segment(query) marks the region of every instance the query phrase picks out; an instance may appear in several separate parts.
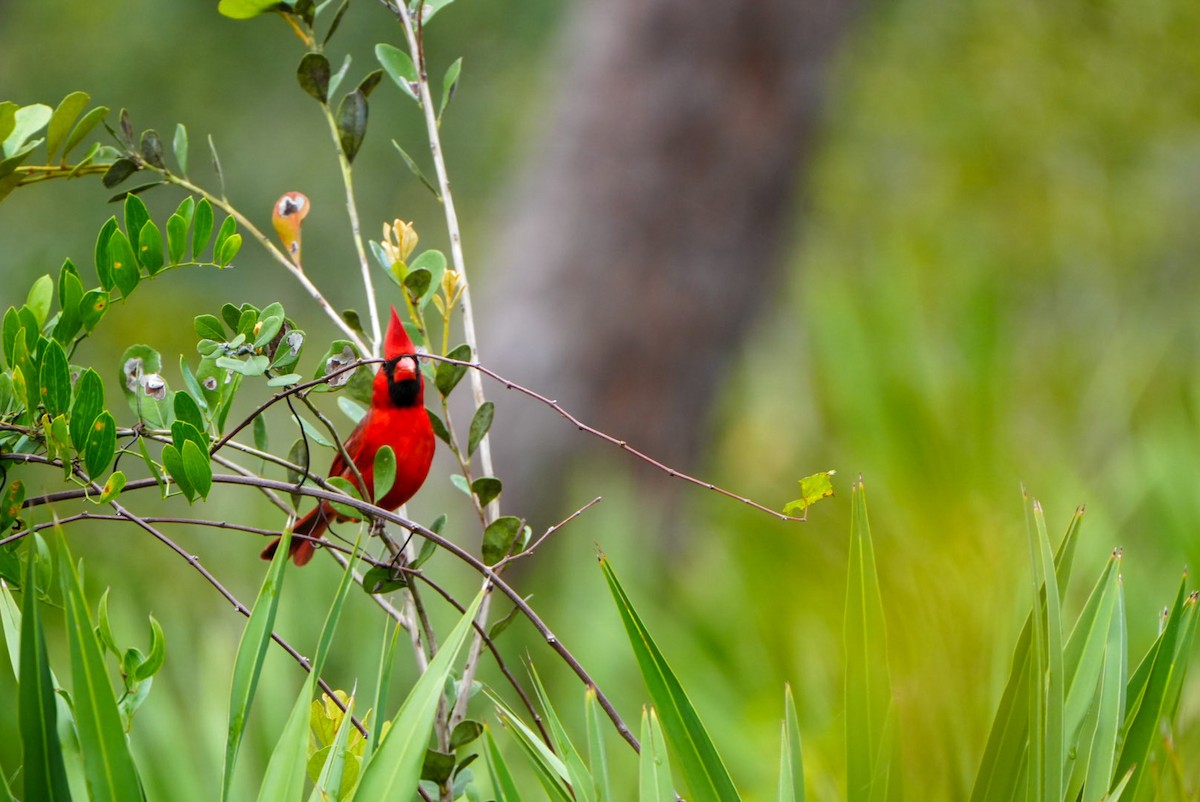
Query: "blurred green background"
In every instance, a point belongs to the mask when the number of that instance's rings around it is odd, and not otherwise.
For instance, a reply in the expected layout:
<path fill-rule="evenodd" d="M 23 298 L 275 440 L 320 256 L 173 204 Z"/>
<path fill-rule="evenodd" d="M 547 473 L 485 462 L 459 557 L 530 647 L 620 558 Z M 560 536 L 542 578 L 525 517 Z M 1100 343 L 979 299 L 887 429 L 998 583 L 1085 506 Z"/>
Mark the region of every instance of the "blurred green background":
<path fill-rule="evenodd" d="M 851 477 L 866 475 L 904 745 L 906 785 L 930 798 L 963 798 L 970 788 L 1030 590 L 1020 486 L 1042 500 L 1059 535 L 1075 505 L 1088 504 L 1070 608 L 1076 609 L 1112 548 L 1122 546 L 1132 654 L 1143 653 L 1184 566 L 1200 564 L 1200 403 L 1195 306 L 1200 296 L 1200 6 L 1190 0 L 1028 2 L 907 0 L 864 8 L 830 75 L 822 133 L 797 212 L 786 285 L 757 326 L 724 393 L 704 476 L 775 506 L 789 499 L 795 477 L 836 467 L 840 496 L 815 508 L 807 525 L 782 525 L 727 500 L 687 489 L 669 513 L 647 508 L 621 454 L 603 452 L 571 481 L 570 498 L 606 500 L 555 538 L 514 580 L 632 721 L 646 698 L 593 559 L 594 543 L 608 552 L 701 710 L 741 785 L 756 799 L 773 792 L 784 681 L 796 689 L 812 793 L 821 800 L 841 797 L 841 626 Z M 0 2 L 0 98 L 52 104 L 75 88 L 131 113 L 136 129 L 190 127 L 196 164 L 209 131 L 220 149 L 231 200 L 265 228 L 271 203 L 286 189 L 307 192 L 317 209 L 305 224 L 305 265 L 340 307 L 361 304 L 335 160 L 318 110 L 291 77 L 302 49 L 277 19 L 232 23 L 207 4 Z M 165 625 L 169 660 L 134 728 L 151 798 L 211 799 L 219 783 L 230 667 L 242 621 L 185 565 L 133 530 L 96 524 L 71 530 L 73 549 L 87 560 L 91 592 L 110 585 L 118 639 L 147 638 L 146 611 Z M 553 36 L 568 6 L 554 0 L 486 4 L 461 0 L 429 29 L 431 75 L 464 55 L 463 85 L 443 128 L 471 270 L 486 271 L 493 210 L 502 207 L 523 143 L 549 111 L 545 94 L 560 67 Z M 316 335 L 333 336 L 299 288 L 249 242 L 231 274 L 182 273 L 145 286 L 78 358 L 106 367 L 113 396 L 117 357 L 127 344 L 146 340 L 167 355 L 192 352 L 191 317 L 229 302 L 279 300 Z M 30 281 L 70 258 L 88 266 L 95 232 L 114 209 L 96 180 L 19 190 L 0 207 L 6 304 L 21 302 Z M 439 209 L 403 168 L 388 139 L 421 153 L 421 121 L 388 85 L 375 94 L 357 189 L 367 237 L 394 216 L 415 220 L 426 244 L 444 248 Z M 273 651 L 247 740 L 240 781 L 249 795 L 302 678 L 298 669 Z M 257 543 L 228 533 L 179 531 L 180 540 L 248 602 L 261 575 Z M 383 622 L 365 597 L 355 598 L 327 676 L 346 689 L 375 669 Z M 278 629 L 308 651 L 338 577 L 328 565 L 292 574 Z M 503 644 L 514 664 L 527 654 L 552 683 L 562 708 L 581 709 L 582 691 L 527 627 L 514 626 Z M 332 48 L 359 53 L 351 75 L 362 76 L 371 43 L 398 35 L 382 8 L 356 4 Z M 1177 745 L 1192 792 L 1199 788 L 1200 673 L 1185 691 Z M 446 509 L 468 521 L 442 470 L 410 508 L 423 521 Z M 222 492 L 202 513 L 279 524 L 249 496 Z M 672 549 L 653 547 L 668 513 L 684 536 Z M 438 558 L 448 584 L 468 594 L 475 580 Z M 146 196 L 157 217 L 179 201 L 167 192 Z M 276 450 L 292 441 L 282 418 L 271 423 Z M 634 776 L 631 754 L 614 759 L 615 773 Z"/>

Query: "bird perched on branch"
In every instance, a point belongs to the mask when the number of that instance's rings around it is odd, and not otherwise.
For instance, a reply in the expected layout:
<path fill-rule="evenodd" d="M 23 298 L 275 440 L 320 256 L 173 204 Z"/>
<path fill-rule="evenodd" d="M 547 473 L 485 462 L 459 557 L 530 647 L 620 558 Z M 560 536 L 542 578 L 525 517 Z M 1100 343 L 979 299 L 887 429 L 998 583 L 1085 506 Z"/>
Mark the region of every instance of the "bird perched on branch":
<path fill-rule="evenodd" d="M 375 376 L 371 403 L 367 412 L 344 443 L 345 452 L 353 461 L 366 487 L 361 487 L 354 470 L 338 452 L 329 470 L 328 477 L 340 476 L 353 483 L 364 499 L 374 498 L 374 469 L 376 454 L 385 445 L 392 447 L 396 459 L 395 478 L 393 486 L 373 502 L 382 509 L 393 510 L 408 501 L 419 489 L 427 477 L 435 448 L 433 429 L 423 403 L 423 380 L 414 346 L 404 329 L 393 306 L 384 344 L 385 361 Z M 346 519 L 324 501 L 295 524 L 289 552 L 296 565 L 301 567 L 310 560 L 316 548 L 313 540 L 321 537 L 333 521 Z M 263 559 L 272 559 L 280 541 L 277 537 L 262 553 Z"/>

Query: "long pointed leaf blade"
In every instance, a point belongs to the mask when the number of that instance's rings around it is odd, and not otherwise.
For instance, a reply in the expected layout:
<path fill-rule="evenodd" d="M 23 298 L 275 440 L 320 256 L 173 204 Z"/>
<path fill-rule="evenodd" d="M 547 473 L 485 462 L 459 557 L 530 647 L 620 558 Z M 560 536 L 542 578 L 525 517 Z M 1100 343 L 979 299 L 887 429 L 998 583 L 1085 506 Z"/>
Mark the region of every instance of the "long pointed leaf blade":
<path fill-rule="evenodd" d="M 795 704 L 790 684 L 785 686 L 785 716 L 781 728 L 781 757 L 778 796 L 779 802 L 805 802 L 805 786 L 803 766 L 801 740 Z"/>
<path fill-rule="evenodd" d="M 573 799 L 568 785 L 569 775 L 563 762 L 546 744 L 541 741 L 537 734 L 496 695 L 489 689 L 485 687 L 485 692 L 496 705 L 498 719 L 509 731 L 528 760 L 547 795 L 558 802 L 572 802 Z"/>
<path fill-rule="evenodd" d="M 671 802 L 675 799 L 669 761 L 666 746 L 658 719 L 653 708 L 643 708 L 641 735 L 642 750 L 639 757 L 639 802 Z"/>
<path fill-rule="evenodd" d="M 231 791 L 233 774 L 241 741 L 272 631 L 281 591 L 284 571 L 288 560 L 291 531 L 286 529 L 264 579 L 242 636 L 236 656 L 230 696 L 230 711 L 221 796 L 222 801 L 228 800 Z"/>
<path fill-rule="evenodd" d="M 484 754 L 492 789 L 496 802 L 521 802 L 522 798 L 514 779 L 498 747 L 489 725 L 484 723 L 485 747 Z"/>
<path fill-rule="evenodd" d="M 1125 669 L 1126 638 L 1123 593 L 1120 578 L 1118 574 L 1116 609 L 1111 621 L 1107 637 L 1103 669 L 1100 682 L 1096 728 L 1093 734 L 1083 790 L 1085 799 L 1099 799 L 1109 788 L 1112 780 L 1115 761 L 1117 756 L 1117 741 L 1122 712 L 1121 708 L 1122 692 L 1126 682 Z"/>
<path fill-rule="evenodd" d="M 338 799 L 342 786 L 346 762 L 349 733 L 352 726 L 355 696 L 353 692 L 346 702 L 346 713 L 343 717 L 330 747 L 328 755 L 315 782 L 308 802 L 322 802 L 327 799 Z"/>
<path fill-rule="evenodd" d="M 94 625 L 91 619 L 80 579 L 60 531 L 60 577 L 64 598 L 73 684 L 73 704 L 86 777 L 92 800 L 120 802 L 142 798 L 141 785 L 129 747 Z"/>
<path fill-rule="evenodd" d="M 544 688 L 536 669 L 530 663 L 529 668 L 533 681 L 535 691 L 545 716 L 555 748 L 565 766 L 576 802 L 595 802 L 594 780 L 580 754 L 569 737 Z"/>
<path fill-rule="evenodd" d="M 1014 778 L 1022 771 L 1029 737 L 1029 666 L 1034 610 L 1027 617 L 1017 641 L 1011 662 L 1011 669 L 996 712 L 969 802 L 1011 802 Z M 1064 591 L 1069 580 L 1084 511 L 1083 507 L 1078 507 L 1054 557 L 1057 582 L 1060 592 Z"/>
<path fill-rule="evenodd" d="M 22 589 L 23 603 L 21 618 L 18 718 L 23 747 L 24 797 L 31 800 L 48 800 L 52 802 L 70 802 L 71 798 L 61 745 L 56 727 L 56 704 L 47 651 L 34 582 L 34 549 L 29 547 L 25 583 Z"/>
<path fill-rule="evenodd" d="M 609 778 L 607 755 L 604 738 L 604 731 L 598 710 L 597 694 L 595 688 L 589 687 L 585 691 L 585 720 L 588 734 L 589 756 L 589 765 L 594 782 L 597 799 L 601 802 L 613 802 L 614 798 Z"/>
<path fill-rule="evenodd" d="M 1064 681 L 1063 637 L 1060 596 L 1057 582 L 1050 582 L 1053 560 L 1042 507 L 1037 500 L 1032 500 L 1032 508 L 1034 527 L 1030 534 L 1035 570 L 1034 599 L 1038 598 L 1038 587 L 1044 587 L 1046 596 L 1044 642 L 1045 654 L 1044 673 L 1038 677 L 1044 677 L 1046 692 L 1044 703 L 1044 756 L 1042 760 L 1043 773 L 1042 786 L 1046 799 L 1057 800 L 1063 797 L 1065 749 L 1064 736 L 1065 698 Z"/>
<path fill-rule="evenodd" d="M 267 802 L 298 799 L 303 792 L 309 735 L 310 705 L 318 678 L 323 667 L 343 605 L 353 579 L 353 560 L 348 562 L 322 630 L 310 672 L 295 702 L 269 761 L 260 789 L 258 798 Z"/>
<path fill-rule="evenodd" d="M 688 696 L 628 598 L 607 558 L 601 556 L 600 565 L 617 606 L 648 691 L 660 718 L 667 741 L 674 751 L 677 765 L 696 802 L 725 802 L 741 799 L 721 757 Z"/>
<path fill-rule="evenodd" d="M 871 799 L 872 784 L 879 773 L 877 763 L 891 759 L 882 748 L 885 724 L 892 697 L 887 657 L 885 624 L 867 512 L 864 484 L 860 478 L 852 488 L 851 536 L 845 620 L 845 683 L 847 774 L 847 796 L 850 801 Z"/>
<path fill-rule="evenodd" d="M 415 793 L 438 702 L 455 660 L 472 629 L 472 623 L 485 595 L 480 592 L 441 646 L 436 655 L 409 694 L 370 763 L 364 767 L 357 798 L 364 799 L 401 799 Z"/>

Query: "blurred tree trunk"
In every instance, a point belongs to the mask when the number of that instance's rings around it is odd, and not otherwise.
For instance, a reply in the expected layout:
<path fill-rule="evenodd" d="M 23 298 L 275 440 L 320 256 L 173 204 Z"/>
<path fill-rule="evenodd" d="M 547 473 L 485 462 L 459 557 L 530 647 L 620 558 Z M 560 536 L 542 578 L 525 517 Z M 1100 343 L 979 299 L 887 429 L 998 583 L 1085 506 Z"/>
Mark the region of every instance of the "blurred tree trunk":
<path fill-rule="evenodd" d="M 708 415 L 755 317 L 777 290 L 805 160 L 811 155 L 826 73 L 857 4 L 843 0 L 594 0 L 575 7 L 564 34 L 560 96 L 528 158 L 492 249 L 480 300 L 482 358 L 501 372 L 556 399 L 582 419 L 681 470 L 694 470 L 708 439 Z M 537 518 L 557 513 L 556 495 L 573 457 L 613 449 L 581 435 L 548 409 L 493 389 L 498 408 L 493 440 L 510 510 Z"/>

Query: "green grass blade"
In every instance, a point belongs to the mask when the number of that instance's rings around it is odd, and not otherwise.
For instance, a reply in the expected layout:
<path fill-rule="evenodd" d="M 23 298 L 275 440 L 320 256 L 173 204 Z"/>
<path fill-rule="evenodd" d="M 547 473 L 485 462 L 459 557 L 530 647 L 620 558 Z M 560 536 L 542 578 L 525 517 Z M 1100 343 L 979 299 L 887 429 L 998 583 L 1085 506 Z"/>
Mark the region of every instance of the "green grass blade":
<path fill-rule="evenodd" d="M 1022 771 L 1029 739 L 1029 665 L 1034 614 L 1031 610 L 1018 638 L 1011 663 L 1011 670 L 1001 697 L 972 791 L 971 802 L 1010 802 L 1013 796 L 1013 784 Z M 1075 512 L 1054 558 L 1058 590 L 1063 593 L 1068 585 L 1084 510 L 1081 506 Z M 1044 602 L 1044 589 L 1039 601 Z"/>
<path fill-rule="evenodd" d="M 530 663 L 529 671 L 533 680 L 535 692 L 545 715 L 546 722 L 557 753 L 563 761 L 576 802 L 595 802 L 595 786 L 593 778 L 581 756 L 569 737 L 543 686 L 534 666 Z"/>
<path fill-rule="evenodd" d="M 459 652 L 472 630 L 473 620 L 485 595 L 481 590 L 448 636 L 403 703 L 389 731 L 368 763 L 364 767 L 357 798 L 364 800 L 405 799 L 415 793 L 434 718 L 443 689 Z"/>
<path fill-rule="evenodd" d="M 231 688 L 229 722 L 221 794 L 222 802 L 229 799 L 236 760 L 272 630 L 281 590 L 284 571 L 287 563 L 291 532 L 286 529 L 265 577 L 245 628 L 237 651 Z"/>
<path fill-rule="evenodd" d="M 71 798 L 61 745 L 55 723 L 57 718 L 55 694 L 34 582 L 34 547 L 28 549 L 27 570 L 23 590 L 23 604 L 21 617 L 18 710 L 19 726 L 23 747 L 23 763 L 24 799 L 54 802 L 69 802 Z"/>
<path fill-rule="evenodd" d="M 572 802 L 573 798 L 568 786 L 569 774 L 564 763 L 546 744 L 541 741 L 538 735 L 493 692 L 485 686 L 485 692 L 497 707 L 497 716 L 500 721 L 510 732 L 529 761 L 548 796 L 559 802 Z"/>
<path fill-rule="evenodd" d="M 522 798 L 505 760 L 500 752 L 489 726 L 485 721 L 484 727 L 485 743 L 484 757 L 488 770 L 495 802 L 521 802 Z"/>
<path fill-rule="evenodd" d="M 885 722 L 892 699 L 887 657 L 885 624 L 867 512 L 864 483 L 861 478 L 852 487 L 852 514 L 844 632 L 845 640 L 845 677 L 847 780 L 847 797 L 850 801 L 871 799 L 872 782 L 877 775 L 877 763 L 891 759 L 881 748 Z"/>
<path fill-rule="evenodd" d="M 354 561 L 350 560 L 347 565 L 324 624 L 309 674 L 295 702 L 269 761 L 258 796 L 260 800 L 286 800 L 299 798 L 303 793 L 307 763 L 310 709 L 318 678 L 328 654 L 344 603 L 353 580 Z M 359 544 L 355 543 L 355 554 Z"/>
<path fill-rule="evenodd" d="M 137 800 L 142 798 L 141 784 L 129 747 L 95 627 L 90 615 L 81 582 L 67 546 L 60 533 L 59 571 L 64 601 L 73 685 L 73 705 L 90 798 L 93 802 Z"/>
<path fill-rule="evenodd" d="M 309 736 L 309 711 L 315 687 L 315 674 L 309 674 L 294 704 L 278 741 L 269 759 L 257 799 L 261 802 L 273 802 L 277 800 L 296 800 L 302 795 L 304 788 L 307 751 Z"/>
<path fill-rule="evenodd" d="M 402 629 L 398 622 L 393 624 L 391 618 L 384 618 L 384 635 L 380 657 L 380 664 L 376 679 L 374 711 L 376 720 L 380 720 L 387 705 L 395 654 Z M 362 762 L 367 763 L 378 746 L 381 727 L 371 726 Z"/>
<path fill-rule="evenodd" d="M 1100 683 L 1096 726 L 1093 734 L 1083 789 L 1085 800 L 1099 799 L 1111 785 L 1117 752 L 1118 733 L 1122 715 L 1121 705 L 1123 689 L 1126 683 L 1125 670 L 1126 636 L 1123 591 L 1120 578 L 1118 573 L 1115 612 L 1110 622 Z"/>
<path fill-rule="evenodd" d="M 1031 555 L 1034 568 L 1033 598 L 1036 605 L 1040 596 L 1039 588 L 1045 588 L 1045 615 L 1035 617 L 1035 637 L 1034 688 L 1045 687 L 1045 696 L 1035 692 L 1034 710 L 1040 717 L 1034 730 L 1037 737 L 1031 739 L 1031 768 L 1040 769 L 1040 779 L 1031 771 L 1030 781 L 1036 784 L 1038 799 L 1059 800 L 1063 797 L 1065 749 L 1064 740 L 1064 721 L 1065 711 L 1063 638 L 1058 582 L 1049 582 L 1053 560 L 1042 507 L 1036 499 L 1030 503 L 1033 525 L 1029 532 Z"/>
<path fill-rule="evenodd" d="M 785 714 L 781 731 L 781 758 L 778 797 L 779 802 L 805 802 L 805 787 L 800 733 L 794 699 L 790 684 L 785 684 Z"/>
<path fill-rule="evenodd" d="M 1177 662 L 1181 656 L 1177 650 L 1183 623 L 1194 616 L 1196 597 L 1186 595 L 1182 586 L 1160 637 L 1151 651 L 1153 658 L 1145 675 L 1145 680 L 1137 697 L 1130 691 L 1130 697 L 1134 699 L 1127 712 L 1122 750 L 1117 763 L 1117 775 L 1133 769 L 1130 789 L 1136 797 L 1140 783 L 1147 774 L 1145 767 L 1157 741 L 1160 723 L 1167 710 L 1167 699 L 1173 673 L 1184 669 Z"/>
<path fill-rule="evenodd" d="M 1064 654 L 1064 668 L 1067 680 L 1067 691 L 1065 704 L 1064 735 L 1068 751 L 1078 754 L 1082 751 L 1075 749 L 1084 720 L 1095 707 L 1098 684 L 1102 673 L 1112 620 L 1116 607 L 1118 580 L 1120 573 L 1120 551 L 1114 551 L 1092 591 L 1067 644 Z"/>
<path fill-rule="evenodd" d="M 639 758 L 639 802 L 674 802 L 675 796 L 665 740 L 655 710 L 651 708 L 643 708 L 641 731 L 641 752 Z"/>
<path fill-rule="evenodd" d="M 19 608 L 6 582 L 0 580 L 0 629 L 3 633 L 14 677 L 19 677 L 20 665 L 20 622 L 21 618 Z"/>
<path fill-rule="evenodd" d="M 1130 768 L 1125 774 L 1122 779 L 1112 790 L 1108 795 L 1104 796 L 1102 802 L 1119 802 L 1124 792 L 1134 773 L 1134 769 Z"/>
<path fill-rule="evenodd" d="M 674 752 L 676 763 L 695 802 L 728 802 L 741 799 L 715 746 L 690 700 L 622 588 L 608 559 L 602 556 L 600 560 L 601 567 L 619 611 L 637 661 L 655 708 L 661 716 L 661 725 Z"/>
<path fill-rule="evenodd" d="M 609 778 L 607 755 L 605 745 L 605 729 L 599 715 L 596 688 L 588 687 L 585 691 L 585 719 L 588 735 L 589 757 L 589 765 L 595 784 L 596 797 L 601 802 L 613 802 L 614 798 Z"/>

